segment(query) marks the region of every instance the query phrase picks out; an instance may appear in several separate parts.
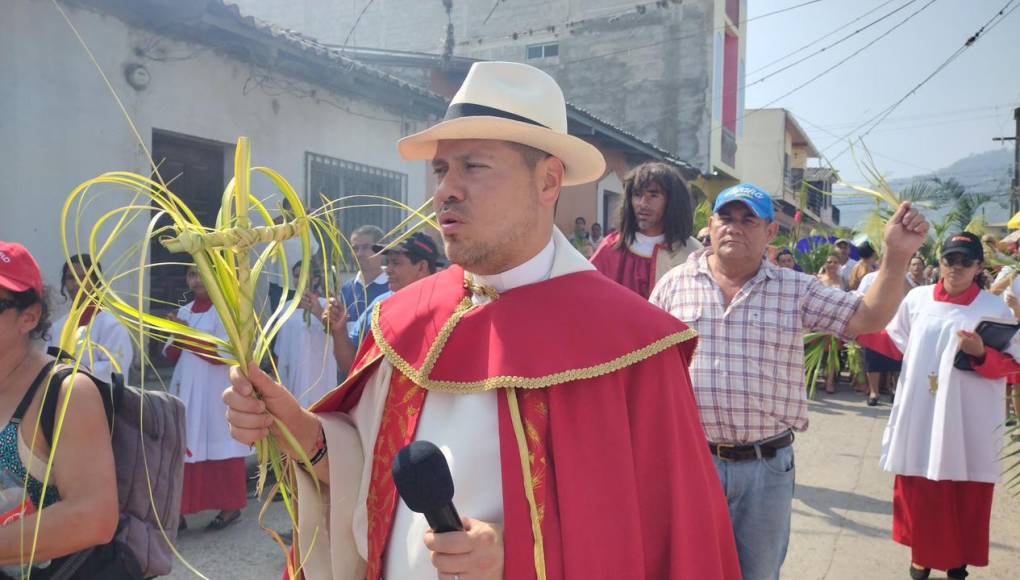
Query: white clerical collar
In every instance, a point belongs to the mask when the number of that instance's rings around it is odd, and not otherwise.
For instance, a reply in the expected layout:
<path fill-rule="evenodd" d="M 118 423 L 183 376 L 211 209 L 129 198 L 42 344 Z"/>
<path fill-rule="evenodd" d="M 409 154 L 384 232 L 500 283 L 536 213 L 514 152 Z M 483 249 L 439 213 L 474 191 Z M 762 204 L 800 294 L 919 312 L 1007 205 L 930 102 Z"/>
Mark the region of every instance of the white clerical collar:
<path fill-rule="evenodd" d="M 549 243 L 535 256 L 524 263 L 503 273 L 487 276 L 471 274 L 476 283 L 490 287 L 501 293 L 511 289 L 539 282 L 549 278 L 553 265 L 555 254 L 555 246 L 551 237 Z"/>
<path fill-rule="evenodd" d="M 384 271 L 372 281 L 372 285 L 384 284 L 388 283 L 388 274 Z M 358 270 L 354 281 L 364 286 L 364 276 L 362 272 Z"/>

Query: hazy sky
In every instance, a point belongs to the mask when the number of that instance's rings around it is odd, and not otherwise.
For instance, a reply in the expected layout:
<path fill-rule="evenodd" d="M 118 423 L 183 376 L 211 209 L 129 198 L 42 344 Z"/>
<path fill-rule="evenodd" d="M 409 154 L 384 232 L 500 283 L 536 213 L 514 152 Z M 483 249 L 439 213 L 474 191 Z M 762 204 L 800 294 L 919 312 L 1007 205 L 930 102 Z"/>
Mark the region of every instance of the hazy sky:
<path fill-rule="evenodd" d="M 939 169 L 964 156 L 1002 146 L 991 137 L 1014 135 L 1013 107 L 1020 106 L 1020 9 L 1016 9 L 907 100 L 864 139 L 883 172 L 892 177 L 904 177 Z M 770 106 L 792 110 L 817 147 L 832 158 L 845 148 L 846 139 L 839 141 L 826 131 L 841 137 L 901 98 L 956 50 L 1010 0 L 938 0 L 867 49 L 819 79 Z M 746 54 L 746 107 L 762 107 L 864 46 L 932 0 L 821 0 L 807 6 L 748 22 Z M 836 46 L 758 84 L 749 85 L 768 74 L 838 40 L 883 15 L 905 4 L 910 4 L 892 16 Z M 748 0 L 748 19 L 802 3 L 806 0 Z M 848 152 L 833 162 L 845 181 L 856 181 L 861 177 Z M 825 35 L 825 39 L 783 61 L 759 71 L 769 63 Z M 837 32 L 832 32 L 876 7 L 876 11 Z M 1020 5 L 1020 0 L 1013 0 L 1010 9 Z"/>

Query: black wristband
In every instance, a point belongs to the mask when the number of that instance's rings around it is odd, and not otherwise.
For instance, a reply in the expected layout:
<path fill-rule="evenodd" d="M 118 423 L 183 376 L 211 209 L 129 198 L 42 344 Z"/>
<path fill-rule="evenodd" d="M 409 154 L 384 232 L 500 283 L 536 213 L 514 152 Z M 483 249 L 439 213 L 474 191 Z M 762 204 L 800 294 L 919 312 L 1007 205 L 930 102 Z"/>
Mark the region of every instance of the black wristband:
<path fill-rule="evenodd" d="M 309 461 L 312 466 L 317 465 L 327 455 L 328 447 L 324 431 L 324 429 L 320 427 L 321 431 L 322 443 L 321 447 L 319 447 L 315 454 L 311 457 Z"/>

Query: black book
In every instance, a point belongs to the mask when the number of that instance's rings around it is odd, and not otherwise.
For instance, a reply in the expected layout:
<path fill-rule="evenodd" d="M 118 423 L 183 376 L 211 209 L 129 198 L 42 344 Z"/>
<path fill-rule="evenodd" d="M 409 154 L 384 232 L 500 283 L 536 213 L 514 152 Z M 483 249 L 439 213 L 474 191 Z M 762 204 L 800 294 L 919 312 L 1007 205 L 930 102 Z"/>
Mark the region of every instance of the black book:
<path fill-rule="evenodd" d="M 986 320 L 979 323 L 975 331 L 982 339 L 987 348 L 992 348 L 1000 352 L 1006 350 L 1020 328 L 1020 324 L 1014 324 Z M 974 370 L 974 357 L 959 350 L 954 360 L 954 367 L 958 369 L 972 371 Z"/>

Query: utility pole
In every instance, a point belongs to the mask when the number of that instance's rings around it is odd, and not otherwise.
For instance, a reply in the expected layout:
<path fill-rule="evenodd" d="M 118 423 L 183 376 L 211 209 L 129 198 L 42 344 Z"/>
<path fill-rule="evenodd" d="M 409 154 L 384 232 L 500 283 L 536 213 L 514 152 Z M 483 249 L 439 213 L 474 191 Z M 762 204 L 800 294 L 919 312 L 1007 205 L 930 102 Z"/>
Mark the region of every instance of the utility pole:
<path fill-rule="evenodd" d="M 1001 137 L 993 138 L 993 141 L 998 141 L 1002 142 L 1009 141 L 1014 141 L 1014 172 L 1011 186 L 1010 199 L 1010 209 L 1011 217 L 1020 211 L 1020 106 L 1014 110 L 1014 117 L 1016 124 L 1015 135 L 1012 137 Z"/>

